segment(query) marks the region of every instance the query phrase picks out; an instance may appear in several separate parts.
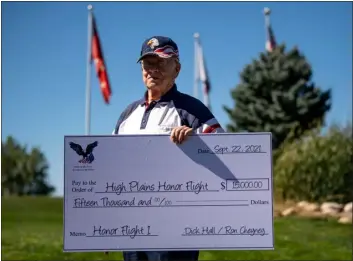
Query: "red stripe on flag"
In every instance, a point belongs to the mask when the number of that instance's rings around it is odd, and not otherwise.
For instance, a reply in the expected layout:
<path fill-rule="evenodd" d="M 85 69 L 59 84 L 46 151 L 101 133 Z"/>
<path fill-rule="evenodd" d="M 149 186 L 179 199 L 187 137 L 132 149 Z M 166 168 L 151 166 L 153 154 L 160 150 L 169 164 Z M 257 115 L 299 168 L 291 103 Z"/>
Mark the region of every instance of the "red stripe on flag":
<path fill-rule="evenodd" d="M 102 49 L 98 32 L 95 19 L 92 13 L 92 25 L 93 29 L 92 40 L 92 46 L 91 50 L 92 58 L 96 66 L 97 77 L 98 77 L 100 83 L 100 87 L 104 100 L 106 104 L 109 104 L 110 98 L 112 93 L 106 68 Z"/>

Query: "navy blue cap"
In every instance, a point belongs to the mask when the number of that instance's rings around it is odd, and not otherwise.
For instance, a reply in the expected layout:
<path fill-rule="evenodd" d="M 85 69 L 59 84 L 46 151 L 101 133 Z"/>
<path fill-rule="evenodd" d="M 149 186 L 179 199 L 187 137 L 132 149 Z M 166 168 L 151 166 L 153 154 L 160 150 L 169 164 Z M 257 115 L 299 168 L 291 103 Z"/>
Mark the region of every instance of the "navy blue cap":
<path fill-rule="evenodd" d="M 144 57 L 151 55 L 160 56 L 158 57 L 165 58 L 175 57 L 179 58 L 179 53 L 177 44 L 170 38 L 169 37 L 159 36 L 154 36 L 152 37 L 147 39 L 143 42 L 141 50 L 140 57 L 137 62 L 141 61 Z"/>

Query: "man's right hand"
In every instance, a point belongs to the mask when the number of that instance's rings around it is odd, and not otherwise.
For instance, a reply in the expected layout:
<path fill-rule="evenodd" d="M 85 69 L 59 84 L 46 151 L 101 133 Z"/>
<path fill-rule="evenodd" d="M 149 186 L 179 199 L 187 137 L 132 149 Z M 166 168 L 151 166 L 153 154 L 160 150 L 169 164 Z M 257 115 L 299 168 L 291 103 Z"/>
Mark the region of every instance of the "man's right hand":
<path fill-rule="evenodd" d="M 192 134 L 193 130 L 193 129 L 186 126 L 179 126 L 181 127 L 177 127 L 172 130 L 170 138 L 174 143 L 180 144 L 184 141 L 185 141 L 187 137 L 191 134 Z"/>

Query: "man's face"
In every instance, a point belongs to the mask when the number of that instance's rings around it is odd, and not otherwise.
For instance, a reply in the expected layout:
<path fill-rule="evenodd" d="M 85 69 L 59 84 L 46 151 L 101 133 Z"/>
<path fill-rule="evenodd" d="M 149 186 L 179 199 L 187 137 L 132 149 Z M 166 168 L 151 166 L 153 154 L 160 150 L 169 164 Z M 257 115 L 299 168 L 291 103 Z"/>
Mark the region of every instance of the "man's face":
<path fill-rule="evenodd" d="M 143 59 L 141 63 L 142 67 L 143 81 L 145 85 L 148 89 L 154 89 L 157 91 L 164 92 L 170 85 L 175 79 L 177 77 L 180 70 L 180 65 L 175 58 L 162 58 L 154 56 L 148 56 Z"/>

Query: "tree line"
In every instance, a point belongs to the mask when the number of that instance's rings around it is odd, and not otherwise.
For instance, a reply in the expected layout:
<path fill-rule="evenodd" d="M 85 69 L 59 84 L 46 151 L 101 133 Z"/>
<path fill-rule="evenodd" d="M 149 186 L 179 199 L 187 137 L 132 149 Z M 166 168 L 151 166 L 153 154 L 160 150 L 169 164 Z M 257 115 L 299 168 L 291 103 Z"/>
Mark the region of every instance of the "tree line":
<path fill-rule="evenodd" d="M 12 137 L 8 136 L 5 142 L 2 141 L 1 151 L 2 149 L 1 158 L 2 165 L 1 168 L 1 192 L 2 196 L 6 196 L 15 195 L 19 196 L 32 195 L 49 195 L 55 191 L 55 188 L 48 183 L 48 174 L 49 166 L 45 156 L 42 151 L 38 148 L 27 149 L 27 147 L 20 144 Z"/>

